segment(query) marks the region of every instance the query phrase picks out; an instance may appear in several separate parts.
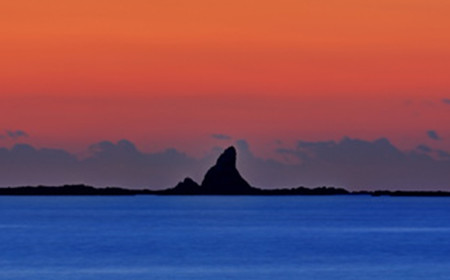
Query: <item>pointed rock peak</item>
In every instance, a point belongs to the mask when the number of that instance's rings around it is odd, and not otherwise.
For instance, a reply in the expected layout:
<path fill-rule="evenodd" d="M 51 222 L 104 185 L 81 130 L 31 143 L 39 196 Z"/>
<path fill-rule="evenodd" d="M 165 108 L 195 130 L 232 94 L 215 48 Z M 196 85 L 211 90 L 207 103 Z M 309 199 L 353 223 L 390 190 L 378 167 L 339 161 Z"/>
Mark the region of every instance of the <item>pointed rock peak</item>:
<path fill-rule="evenodd" d="M 235 148 L 232 146 L 230 146 L 221 154 L 217 161 L 216 165 L 221 166 L 226 166 L 235 168 L 236 166 L 236 157 L 237 153 Z"/>
<path fill-rule="evenodd" d="M 209 169 L 204 178 L 201 185 L 203 192 L 207 194 L 247 194 L 254 193 L 255 189 L 250 186 L 242 177 L 236 167 L 236 149 L 232 146 L 224 151 L 218 159 L 216 165 L 215 165 Z"/>

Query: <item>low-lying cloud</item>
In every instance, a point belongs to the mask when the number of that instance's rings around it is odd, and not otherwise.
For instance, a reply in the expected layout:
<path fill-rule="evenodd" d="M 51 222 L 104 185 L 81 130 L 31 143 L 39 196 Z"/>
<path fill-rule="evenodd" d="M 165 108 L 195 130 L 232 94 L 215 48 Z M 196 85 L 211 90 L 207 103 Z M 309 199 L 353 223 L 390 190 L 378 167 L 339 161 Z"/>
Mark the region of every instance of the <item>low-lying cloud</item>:
<path fill-rule="evenodd" d="M 302 185 L 309 186 L 332 185 L 345 187 L 352 190 L 373 189 L 445 189 L 450 190 L 450 157 L 446 157 L 447 152 L 440 150 L 434 150 L 429 147 L 424 147 L 411 151 L 403 151 L 394 146 L 388 139 L 382 138 L 372 141 L 353 139 L 346 137 L 339 141 L 323 141 L 315 142 L 299 141 L 296 147 L 291 149 L 284 148 L 277 151 L 282 154 L 297 158 L 297 163 L 289 164 L 271 160 L 263 160 L 253 155 L 246 145 L 240 145 L 242 168 L 244 174 L 248 174 L 249 181 L 257 185 L 269 188 L 275 186 L 297 186 Z"/>
<path fill-rule="evenodd" d="M 54 185 L 82 183 L 98 186 L 117 186 L 135 188 L 148 188 L 159 189 L 173 186 L 184 177 L 189 176 L 199 179 L 208 166 L 213 163 L 216 154 L 198 160 L 174 149 L 169 149 L 156 153 L 145 153 L 137 149 L 131 141 L 123 140 L 116 143 L 105 141 L 89 146 L 89 156 L 84 159 L 79 159 L 74 155 L 64 150 L 58 149 L 37 149 L 30 145 L 24 144 L 17 144 L 12 149 L 0 148 L 0 186 L 36 185 L 40 184 L 49 185 Z"/>

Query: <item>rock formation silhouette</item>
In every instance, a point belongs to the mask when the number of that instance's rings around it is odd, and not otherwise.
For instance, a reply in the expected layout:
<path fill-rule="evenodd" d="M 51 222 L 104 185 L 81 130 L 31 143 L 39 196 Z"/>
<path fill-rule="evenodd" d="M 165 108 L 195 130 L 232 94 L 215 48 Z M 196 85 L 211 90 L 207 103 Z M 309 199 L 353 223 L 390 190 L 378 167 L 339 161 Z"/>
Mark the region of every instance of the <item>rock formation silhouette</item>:
<path fill-rule="evenodd" d="M 161 191 L 162 194 L 170 194 L 185 195 L 189 195 L 202 194 L 199 184 L 192 179 L 188 177 L 183 180 L 185 181 L 180 182 L 173 188 Z"/>
<path fill-rule="evenodd" d="M 190 178 L 185 178 L 185 180 L 179 183 L 175 188 L 164 191 L 167 194 L 208 194 L 215 195 L 250 194 L 256 194 L 260 192 L 260 190 L 251 186 L 240 174 L 236 167 L 237 156 L 236 149 L 232 146 L 224 151 L 219 157 L 215 165 L 209 169 L 204 178 L 201 185 L 199 185 Z"/>
<path fill-rule="evenodd" d="M 236 150 L 232 145 L 222 153 L 214 166 L 209 169 L 204 178 L 201 185 L 202 191 L 209 194 L 250 194 L 254 193 L 258 190 L 250 186 L 250 185 L 240 174 L 236 167 L 236 159 L 237 155 Z"/>

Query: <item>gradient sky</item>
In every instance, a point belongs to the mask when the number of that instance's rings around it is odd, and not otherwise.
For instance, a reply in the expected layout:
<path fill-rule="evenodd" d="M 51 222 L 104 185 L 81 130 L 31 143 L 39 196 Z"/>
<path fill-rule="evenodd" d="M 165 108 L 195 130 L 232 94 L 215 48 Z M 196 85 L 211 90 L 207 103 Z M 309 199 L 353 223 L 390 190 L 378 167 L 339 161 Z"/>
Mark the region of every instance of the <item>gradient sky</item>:
<path fill-rule="evenodd" d="M 90 144 L 105 140 L 129 139 L 144 151 L 155 152 L 172 147 L 198 157 L 204 156 L 215 146 L 224 146 L 244 138 L 256 154 L 264 158 L 279 157 L 275 149 L 294 148 L 298 140 L 316 141 L 339 140 L 346 136 L 371 141 L 384 136 L 401 150 L 410 150 L 422 145 L 445 151 L 450 151 L 450 10 L 450 2 L 446 0 L 295 0 L 235 0 L 221 1 L 199 0 L 124 0 L 16 0 L 1 2 L 0 7 L 0 109 L 2 113 L 0 146 L 7 147 L 23 142 L 39 147 L 62 148 L 82 156 Z M 27 136 L 8 137 L 8 132 L 23 131 Z M 228 140 L 210 136 L 222 133 Z M 430 131 L 436 133 L 438 140 L 430 136 Z"/>

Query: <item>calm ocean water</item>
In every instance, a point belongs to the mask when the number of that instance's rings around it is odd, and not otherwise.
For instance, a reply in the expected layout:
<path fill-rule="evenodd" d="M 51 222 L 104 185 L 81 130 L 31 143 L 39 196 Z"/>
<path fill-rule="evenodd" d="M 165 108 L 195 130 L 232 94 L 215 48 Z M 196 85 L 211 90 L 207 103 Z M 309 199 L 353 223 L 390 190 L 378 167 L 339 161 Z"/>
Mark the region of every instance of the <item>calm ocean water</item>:
<path fill-rule="evenodd" d="M 402 198 L 357 196 L 285 197 L 207 196 L 191 197 L 131 196 L 127 197 L 0 197 L 0 279 L 66 279 L 121 279 L 312 279 L 316 280 L 345 279 L 403 279 L 450 279 L 450 198 Z"/>

